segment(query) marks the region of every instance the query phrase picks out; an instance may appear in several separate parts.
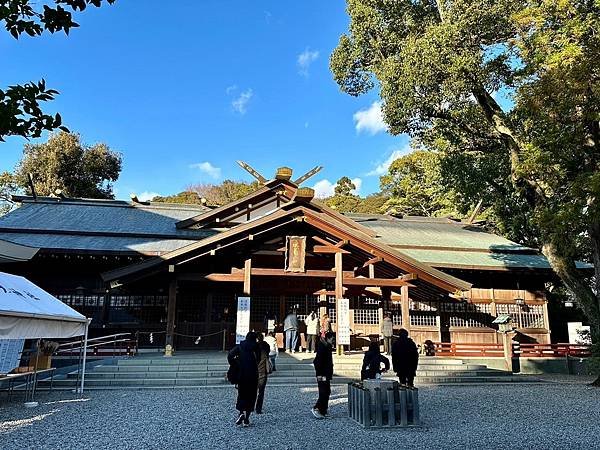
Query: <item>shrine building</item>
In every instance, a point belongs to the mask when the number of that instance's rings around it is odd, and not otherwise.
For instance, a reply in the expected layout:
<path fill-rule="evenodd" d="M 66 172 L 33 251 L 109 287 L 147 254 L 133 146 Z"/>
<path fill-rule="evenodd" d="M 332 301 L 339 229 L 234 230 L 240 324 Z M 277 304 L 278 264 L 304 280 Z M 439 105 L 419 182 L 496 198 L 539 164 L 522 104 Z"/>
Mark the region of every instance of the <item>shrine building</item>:
<path fill-rule="evenodd" d="M 538 252 L 486 231 L 479 224 L 444 218 L 410 217 L 370 214 L 341 214 L 314 198 L 314 190 L 300 186 L 312 173 L 293 181 L 291 169 L 281 167 L 270 181 L 253 172 L 262 184 L 255 192 L 227 205 L 211 208 L 206 206 L 150 202 L 26 196 L 14 197 L 20 206 L 0 219 L 0 270 L 25 276 L 91 319 L 91 334 L 100 335 L 121 332 L 139 333 L 140 346 L 154 347 L 172 343 L 175 349 L 221 348 L 224 329 L 227 347 L 234 343 L 238 297 L 250 297 L 250 329 L 263 330 L 266 315 L 275 316 L 280 323 L 288 311 L 296 310 L 301 319 L 311 311 L 330 314 L 335 331 L 341 299 L 348 299 L 345 320 L 349 325 L 350 347 L 360 347 L 368 335 L 378 333 L 384 312 L 391 312 L 395 328 L 406 328 L 416 342 L 501 343 L 494 320 L 498 315 L 509 315 L 519 334 L 531 342 L 551 343 L 552 335 L 544 284 L 555 277 L 547 260 Z"/>

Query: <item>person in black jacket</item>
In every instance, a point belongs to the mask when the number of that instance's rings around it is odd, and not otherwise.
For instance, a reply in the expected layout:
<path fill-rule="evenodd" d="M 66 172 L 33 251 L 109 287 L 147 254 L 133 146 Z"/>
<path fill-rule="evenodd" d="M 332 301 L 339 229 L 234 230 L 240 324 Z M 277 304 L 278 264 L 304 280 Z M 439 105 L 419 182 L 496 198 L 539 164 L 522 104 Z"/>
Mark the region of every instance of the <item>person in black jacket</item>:
<path fill-rule="evenodd" d="M 380 353 L 380 347 L 378 342 L 371 342 L 368 351 L 364 354 L 363 364 L 361 372 L 361 380 L 368 379 L 373 379 L 377 378 L 377 375 L 390 369 L 390 364 L 389 359 Z M 384 364 L 384 369 L 380 368 L 382 363 Z"/>
<path fill-rule="evenodd" d="M 319 341 L 317 344 L 316 356 L 313 362 L 318 385 L 318 390 L 319 394 L 318 399 L 312 410 L 312 414 L 317 418 L 321 419 L 326 417 L 328 409 L 328 404 L 331 391 L 330 383 L 333 376 L 333 360 L 332 353 L 334 334 L 328 331 Z"/>
<path fill-rule="evenodd" d="M 256 414 L 262 414 L 264 395 L 271 364 L 269 357 L 270 349 L 269 344 L 264 341 L 264 337 L 262 333 L 257 333 L 259 355 L 258 364 L 258 393 L 256 401 L 256 409 L 255 407 Z"/>
<path fill-rule="evenodd" d="M 399 384 L 410 387 L 414 387 L 414 380 L 416 373 L 418 362 L 418 350 L 416 345 L 412 339 L 408 335 L 408 331 L 400 328 L 398 338 L 392 345 L 392 360 L 394 372 L 399 376 Z"/>
<path fill-rule="evenodd" d="M 231 349 L 228 355 L 228 361 L 234 370 L 238 392 L 236 404 L 236 408 L 239 412 L 239 416 L 235 423 L 237 425 L 249 426 L 250 422 L 249 420 L 251 412 L 254 410 L 257 396 L 258 380 L 258 361 L 260 357 L 260 351 L 257 342 L 257 338 L 255 332 L 249 332 L 246 336 L 245 340 Z"/>

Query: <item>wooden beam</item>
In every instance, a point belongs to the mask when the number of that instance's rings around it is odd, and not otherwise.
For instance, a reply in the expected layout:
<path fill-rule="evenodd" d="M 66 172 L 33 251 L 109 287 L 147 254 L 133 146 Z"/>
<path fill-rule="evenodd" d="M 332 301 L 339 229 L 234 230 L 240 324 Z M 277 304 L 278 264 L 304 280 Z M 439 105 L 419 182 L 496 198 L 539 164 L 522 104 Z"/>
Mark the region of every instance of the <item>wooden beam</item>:
<path fill-rule="evenodd" d="M 401 286 L 401 309 L 402 323 L 402 327 L 408 331 L 410 331 L 410 319 L 409 286 Z"/>
<path fill-rule="evenodd" d="M 245 260 L 244 269 L 244 282 L 243 290 L 244 294 L 249 295 L 250 295 L 251 291 L 251 259 L 247 259 Z"/>
<path fill-rule="evenodd" d="M 203 278 L 210 281 L 221 282 L 244 282 L 244 272 L 231 274 L 221 273 L 213 273 L 205 275 Z"/>
<path fill-rule="evenodd" d="M 343 246 L 348 244 L 350 242 L 347 240 L 343 240 L 339 241 L 339 242 L 335 244 L 335 246 L 340 248 L 343 247 Z"/>
<path fill-rule="evenodd" d="M 338 253 L 342 253 L 349 254 L 350 252 L 348 251 L 332 245 L 316 245 L 315 247 L 314 245 L 312 252 L 315 253 L 327 254 Z"/>
<path fill-rule="evenodd" d="M 333 243 L 326 240 L 318 236 L 311 236 L 312 239 L 320 243 L 320 244 L 329 246 L 330 245 L 334 245 Z"/>
<path fill-rule="evenodd" d="M 418 276 L 416 274 L 412 273 L 407 273 L 409 274 L 402 275 L 400 278 L 405 281 L 410 281 L 417 280 L 418 278 Z"/>
<path fill-rule="evenodd" d="M 365 268 L 370 265 L 375 264 L 379 262 L 381 262 L 384 260 L 380 257 L 375 257 L 368 260 L 364 263 L 362 267 Z"/>
<path fill-rule="evenodd" d="M 399 287 L 412 286 L 407 282 L 398 278 L 378 278 L 356 277 L 343 277 L 343 285 L 358 286 L 365 286 L 388 287 Z"/>

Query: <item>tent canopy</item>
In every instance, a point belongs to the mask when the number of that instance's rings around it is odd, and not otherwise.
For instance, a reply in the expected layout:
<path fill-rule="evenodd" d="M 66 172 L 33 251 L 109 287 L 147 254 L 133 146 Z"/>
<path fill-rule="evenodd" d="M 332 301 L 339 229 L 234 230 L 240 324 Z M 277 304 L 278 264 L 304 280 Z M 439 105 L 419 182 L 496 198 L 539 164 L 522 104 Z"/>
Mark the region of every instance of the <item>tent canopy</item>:
<path fill-rule="evenodd" d="M 47 338 L 69 338 L 84 335 L 87 322 L 87 318 L 23 277 L 0 272 L 0 339 L 24 339 Z"/>

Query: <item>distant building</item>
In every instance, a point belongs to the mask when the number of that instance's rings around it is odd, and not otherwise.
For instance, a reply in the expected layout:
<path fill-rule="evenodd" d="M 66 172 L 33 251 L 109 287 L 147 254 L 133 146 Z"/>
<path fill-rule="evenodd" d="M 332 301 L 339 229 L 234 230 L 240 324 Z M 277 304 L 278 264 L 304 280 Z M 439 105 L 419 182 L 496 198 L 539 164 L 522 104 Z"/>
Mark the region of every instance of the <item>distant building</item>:
<path fill-rule="evenodd" d="M 0 270 L 24 275 L 79 311 L 93 318 L 92 329 L 95 334 L 124 331 L 139 332 L 141 345 L 162 345 L 171 341 L 176 348 L 196 347 L 196 336 L 218 333 L 200 340 L 198 346 L 221 347 L 220 329 L 228 329 L 228 339 L 233 339 L 238 296 L 251 296 L 250 327 L 261 330 L 267 312 L 281 321 L 288 310 L 296 308 L 301 317 L 313 310 L 337 318 L 336 297 L 350 299 L 350 326 L 353 342 L 362 336 L 379 333 L 379 323 L 385 310 L 393 314 L 394 326 L 408 328 L 416 342 L 432 341 L 486 343 L 500 342 L 493 321 L 500 314 L 509 314 L 521 337 L 532 342 L 549 343 L 551 338 L 544 284 L 554 276 L 546 259 L 534 250 L 489 233 L 478 226 L 448 219 L 378 215 L 340 214 L 314 199 L 312 190 L 298 187 L 285 172 L 244 198 L 216 209 L 193 205 L 77 199 L 17 197 L 22 206 L 0 219 Z"/>

